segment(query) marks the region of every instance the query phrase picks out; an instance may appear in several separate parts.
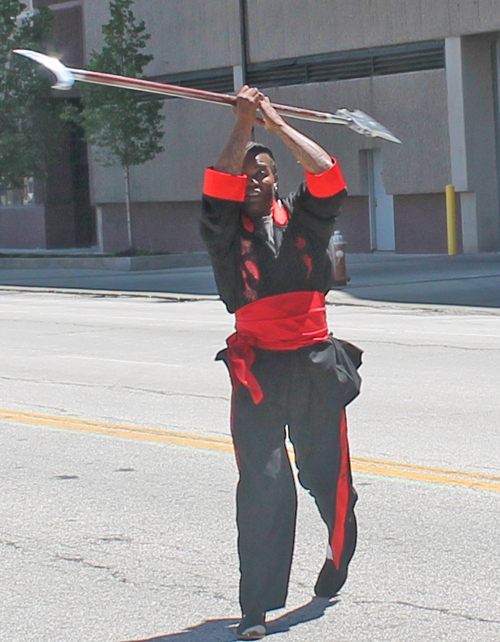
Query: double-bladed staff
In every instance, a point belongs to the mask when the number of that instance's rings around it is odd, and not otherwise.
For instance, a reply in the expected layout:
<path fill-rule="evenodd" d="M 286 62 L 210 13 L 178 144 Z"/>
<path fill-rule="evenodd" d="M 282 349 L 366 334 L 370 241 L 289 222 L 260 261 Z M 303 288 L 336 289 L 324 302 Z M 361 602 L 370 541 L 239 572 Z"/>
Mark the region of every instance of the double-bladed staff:
<path fill-rule="evenodd" d="M 52 86 L 56 89 L 69 90 L 77 80 L 95 84 L 118 87 L 151 93 L 190 99 L 232 106 L 236 104 L 236 97 L 232 95 L 166 84 L 147 80 L 66 67 L 59 59 L 31 50 L 17 49 L 13 52 L 31 59 L 42 65 L 53 73 L 57 82 Z M 287 117 L 319 122 L 344 125 L 362 135 L 380 138 L 397 143 L 402 142 L 382 125 L 360 110 L 339 109 L 333 113 L 272 103 L 277 112 Z"/>

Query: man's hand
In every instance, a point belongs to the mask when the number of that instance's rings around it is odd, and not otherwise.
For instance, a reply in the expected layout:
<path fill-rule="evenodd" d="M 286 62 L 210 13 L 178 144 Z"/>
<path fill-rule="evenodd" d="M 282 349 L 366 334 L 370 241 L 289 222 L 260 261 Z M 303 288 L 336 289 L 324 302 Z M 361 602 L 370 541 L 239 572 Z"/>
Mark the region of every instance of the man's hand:
<path fill-rule="evenodd" d="M 258 107 L 263 118 L 256 117 L 255 121 L 269 131 L 276 132 L 287 124 L 286 123 L 280 114 L 276 111 L 268 97 L 259 92 L 260 96 Z"/>
<path fill-rule="evenodd" d="M 258 88 L 251 87 L 244 85 L 240 90 L 236 96 L 236 104 L 233 110 L 238 120 L 245 122 L 257 123 L 266 129 L 275 132 L 280 128 L 286 124 L 284 120 L 279 113 L 275 110 L 268 97 L 263 94 Z M 259 110 L 262 117 L 257 117 L 255 113 Z"/>
<path fill-rule="evenodd" d="M 266 129 L 276 134 L 286 145 L 305 169 L 311 173 L 316 174 L 322 173 L 332 167 L 333 162 L 330 156 L 320 145 L 297 130 L 283 119 L 273 106 L 268 97 L 259 92 L 260 96 L 258 105 L 262 118 L 255 117 L 255 121 L 261 125 Z"/>
<path fill-rule="evenodd" d="M 252 127 L 256 120 L 256 112 L 259 107 L 259 103 L 263 95 L 257 88 L 251 87 L 244 85 L 240 90 L 236 96 L 236 104 L 233 110 L 239 122 L 249 123 Z"/>

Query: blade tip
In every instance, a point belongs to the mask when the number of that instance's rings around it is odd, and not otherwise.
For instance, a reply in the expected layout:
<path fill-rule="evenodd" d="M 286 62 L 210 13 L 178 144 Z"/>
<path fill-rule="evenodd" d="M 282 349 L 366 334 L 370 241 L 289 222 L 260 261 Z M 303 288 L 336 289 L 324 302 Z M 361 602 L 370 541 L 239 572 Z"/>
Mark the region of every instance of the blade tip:
<path fill-rule="evenodd" d="M 23 49 L 15 49 L 13 52 L 35 61 L 49 70 L 55 76 L 57 81 L 53 86 L 53 88 L 63 90 L 69 90 L 75 84 L 75 78 L 69 69 L 61 62 L 56 58 L 35 51 Z"/>

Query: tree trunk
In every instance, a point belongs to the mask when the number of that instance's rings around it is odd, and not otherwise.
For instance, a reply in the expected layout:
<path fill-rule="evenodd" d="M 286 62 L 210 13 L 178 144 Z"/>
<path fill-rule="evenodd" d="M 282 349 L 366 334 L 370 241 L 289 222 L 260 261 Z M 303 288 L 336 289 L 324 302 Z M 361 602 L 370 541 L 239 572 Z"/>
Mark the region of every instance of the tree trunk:
<path fill-rule="evenodd" d="M 128 249 L 133 249 L 132 229 L 131 222 L 130 192 L 130 166 L 126 165 L 125 168 L 125 199 L 126 209 L 127 223 L 128 245 Z"/>

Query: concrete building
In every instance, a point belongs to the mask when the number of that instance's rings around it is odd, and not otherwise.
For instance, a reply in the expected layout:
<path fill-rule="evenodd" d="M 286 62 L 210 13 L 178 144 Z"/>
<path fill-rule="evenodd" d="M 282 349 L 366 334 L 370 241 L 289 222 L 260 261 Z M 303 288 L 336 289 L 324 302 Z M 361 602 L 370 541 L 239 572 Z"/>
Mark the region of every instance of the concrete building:
<path fill-rule="evenodd" d="M 333 111 L 340 107 L 360 108 L 385 125 L 403 141 L 402 145 L 363 137 L 344 127 L 294 121 L 301 130 L 315 138 L 340 160 L 350 192 L 338 223 L 351 252 L 385 251 L 407 253 L 441 253 L 447 251 L 445 188 L 450 183 L 456 188 L 459 217 L 459 248 L 466 253 L 500 251 L 499 178 L 500 124 L 500 0 L 419 0 L 352 0 L 343 3 L 338 0 L 136 0 L 134 11 L 152 35 L 150 49 L 156 58 L 146 71 L 152 79 L 230 93 L 239 88 L 243 80 L 260 87 L 276 102 Z M 164 103 L 165 127 L 164 152 L 151 162 L 132 170 L 133 232 L 135 246 L 152 251 L 184 252 L 203 249 L 198 232 L 199 201 L 204 167 L 213 163 L 232 127 L 232 113 L 225 107 L 169 98 Z M 121 168 L 103 168 L 88 159 L 75 132 L 62 131 L 60 164 L 52 169 L 41 203 L 0 208 L 1 246 L 8 247 L 9 216 L 23 222 L 27 233 L 23 239 L 17 226 L 17 247 L 68 247 L 80 244 L 95 244 L 106 253 L 126 248 L 126 223 Z M 35 0 L 35 5 L 50 5 L 56 13 L 56 34 L 63 60 L 70 66 L 84 66 L 89 52 L 102 46 L 101 26 L 109 20 L 108 3 L 101 0 Z M 281 144 L 257 129 L 256 137 L 276 149 L 282 191 L 292 190 L 302 178 L 301 170 Z"/>

